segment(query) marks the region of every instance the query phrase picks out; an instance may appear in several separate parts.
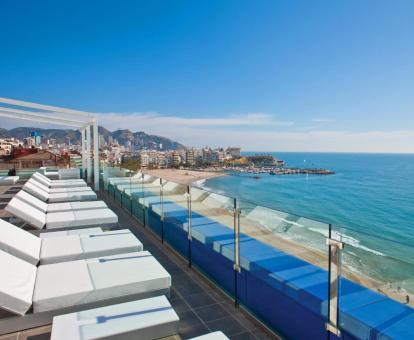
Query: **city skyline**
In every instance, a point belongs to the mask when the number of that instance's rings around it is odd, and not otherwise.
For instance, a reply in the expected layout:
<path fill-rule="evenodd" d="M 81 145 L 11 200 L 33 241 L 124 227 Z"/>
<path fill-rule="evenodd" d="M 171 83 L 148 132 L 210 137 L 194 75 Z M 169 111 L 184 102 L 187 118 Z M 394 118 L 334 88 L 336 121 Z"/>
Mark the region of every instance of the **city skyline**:
<path fill-rule="evenodd" d="M 267 151 L 384 152 L 414 152 L 414 100 L 409 90 L 414 88 L 414 46 L 413 39 L 414 4 L 409 0 L 391 4 L 385 1 L 349 2 L 344 3 L 302 2 L 295 4 L 266 1 L 252 3 L 243 1 L 179 2 L 125 2 L 121 5 L 74 2 L 70 4 L 47 2 L 37 4 L 6 2 L 2 3 L 1 24 L 7 48 L 0 57 L 0 70 L 3 79 L 0 90 L 2 96 L 87 110 L 98 114 L 99 124 L 113 131 L 118 128 L 164 136 L 186 145 L 197 146 L 240 145 L 244 150 Z M 2 126 L 7 128 L 24 125 L 4 118 Z"/>

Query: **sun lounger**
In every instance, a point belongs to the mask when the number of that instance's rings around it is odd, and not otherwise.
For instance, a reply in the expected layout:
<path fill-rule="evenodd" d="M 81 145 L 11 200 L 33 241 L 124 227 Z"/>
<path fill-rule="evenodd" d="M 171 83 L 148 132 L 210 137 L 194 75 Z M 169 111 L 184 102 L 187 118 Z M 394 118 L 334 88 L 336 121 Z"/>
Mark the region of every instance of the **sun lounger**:
<path fill-rule="evenodd" d="M 86 187 L 87 185 L 85 181 L 81 179 L 56 180 L 51 180 L 45 176 L 39 173 L 34 173 L 32 177 L 30 177 L 43 185 L 44 185 L 50 188 L 57 188 L 78 187 Z"/>
<path fill-rule="evenodd" d="M 126 297 L 134 298 L 138 296 L 145 297 L 169 294 L 171 283 L 171 278 L 167 271 L 160 265 L 150 253 L 146 251 L 102 257 L 91 259 L 44 265 L 37 267 L 21 259 L 0 250 L 0 268 L 2 268 L 2 278 L 0 282 L 0 308 L 19 315 L 25 315 L 32 306 L 34 314 L 49 311 L 54 311 L 56 315 L 67 307 L 74 306 L 79 310 L 89 308 L 95 303 L 105 301 L 109 304 Z M 7 320 L 0 320 L 0 330 L 6 328 Z"/>
<path fill-rule="evenodd" d="M 29 193 L 43 201 L 53 203 L 75 201 L 94 200 L 98 199 L 96 193 L 91 190 L 89 191 L 68 192 L 58 193 L 50 193 L 27 181 L 23 187 L 23 191 L 24 190 Z"/>
<path fill-rule="evenodd" d="M 229 339 L 224 333 L 220 331 L 216 331 L 208 334 L 196 337 L 187 340 L 229 340 Z"/>
<path fill-rule="evenodd" d="M 21 190 L 14 196 L 39 210 L 45 213 L 61 212 L 79 210 L 86 210 L 95 209 L 108 208 L 104 201 L 88 201 L 74 202 L 52 203 L 48 203 L 44 202 L 36 197 L 23 190 Z"/>
<path fill-rule="evenodd" d="M 73 229 L 57 231 L 52 231 L 42 230 L 39 234 L 38 236 L 43 239 L 44 238 L 60 237 L 64 236 L 75 235 L 87 234 L 98 233 L 103 232 L 103 229 L 99 227 L 94 227 L 90 228 Z"/>
<path fill-rule="evenodd" d="M 36 229 L 64 229 L 91 226 L 113 226 L 117 224 L 118 218 L 116 214 L 111 210 L 107 208 L 60 212 L 48 213 L 47 214 L 37 209 L 16 197 L 14 197 L 8 204 L 5 209 L 8 212 L 19 218 Z"/>
<path fill-rule="evenodd" d="M 0 186 L 9 185 L 11 185 L 16 184 L 19 179 L 19 176 L 0 176 Z"/>
<path fill-rule="evenodd" d="M 140 173 L 139 176 L 127 177 L 118 177 L 110 178 L 108 179 L 108 183 L 114 185 L 127 185 L 131 183 L 134 184 L 138 184 L 142 183 L 147 184 L 154 184 L 159 183 L 159 180 L 156 178 L 145 174 L 143 179 Z"/>
<path fill-rule="evenodd" d="M 163 338 L 174 335 L 178 333 L 179 318 L 165 296 L 156 297 L 88 310 L 54 317 L 52 327 L 51 340 L 74 340 L 105 339 L 132 339 L 149 340 Z"/>
<path fill-rule="evenodd" d="M 79 191 L 80 192 L 85 191 L 89 191 L 93 190 L 90 187 L 86 186 L 82 186 L 63 188 L 50 188 L 46 186 L 32 178 L 25 183 L 30 183 L 51 194 L 54 193 L 63 193 Z"/>
<path fill-rule="evenodd" d="M 47 264 L 71 261 L 102 256 L 143 251 L 143 244 L 127 229 L 113 231 L 84 234 L 71 235 L 59 237 L 45 238 L 41 238 L 12 224 L 0 219 L 0 249 L 10 254 L 34 265 L 41 264 Z"/>

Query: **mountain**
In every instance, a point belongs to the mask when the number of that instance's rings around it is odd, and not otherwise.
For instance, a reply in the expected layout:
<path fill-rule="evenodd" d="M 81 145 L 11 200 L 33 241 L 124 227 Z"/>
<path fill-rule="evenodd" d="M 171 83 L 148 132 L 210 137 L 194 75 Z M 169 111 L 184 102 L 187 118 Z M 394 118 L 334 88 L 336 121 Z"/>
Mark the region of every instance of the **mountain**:
<path fill-rule="evenodd" d="M 181 144 L 168 138 L 154 135 L 149 135 L 144 132 L 132 132 L 129 130 L 117 130 L 112 132 L 99 125 L 98 130 L 99 134 L 103 136 L 104 140 L 108 142 L 110 138 L 117 140 L 120 145 L 125 145 L 129 140 L 134 145 L 136 149 L 147 148 L 147 149 L 168 150 L 175 150 L 184 148 L 185 147 Z M 55 139 L 59 143 L 63 143 L 69 139 L 70 139 L 71 143 L 79 143 L 81 136 L 79 130 L 65 129 L 45 129 L 29 127 L 19 127 L 9 130 L 0 128 L 0 138 L 14 137 L 22 140 L 30 135 L 32 131 L 36 131 L 43 136 L 43 139 Z"/>

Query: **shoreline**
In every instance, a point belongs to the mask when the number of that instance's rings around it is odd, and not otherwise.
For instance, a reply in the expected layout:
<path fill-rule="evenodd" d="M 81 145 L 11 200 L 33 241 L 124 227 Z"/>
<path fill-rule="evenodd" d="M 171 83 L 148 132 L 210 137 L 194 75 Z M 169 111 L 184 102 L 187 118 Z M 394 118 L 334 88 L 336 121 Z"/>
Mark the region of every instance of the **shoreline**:
<path fill-rule="evenodd" d="M 151 170 L 145 170 L 144 173 L 153 176 L 181 184 L 188 185 L 198 181 L 205 180 L 217 177 L 226 176 L 225 172 L 219 171 L 201 171 L 193 170 L 171 169 L 153 169 Z"/>
<path fill-rule="evenodd" d="M 276 235 L 257 222 L 245 217 L 241 217 L 240 223 L 241 231 L 242 232 L 273 247 L 323 269 L 328 270 L 328 254 L 317 249 L 303 245 Z M 406 305 L 414 307 L 414 301 L 413 296 L 410 292 L 404 291 L 400 291 L 388 286 L 386 281 L 380 280 L 361 273 L 357 273 L 342 265 L 341 270 L 343 277 L 379 293 L 389 297 Z M 208 217 L 217 222 L 233 230 L 233 216 L 231 212 L 225 208 L 200 204 L 195 201 L 192 205 L 193 211 Z M 182 202 L 174 202 L 177 204 L 186 207 Z M 408 301 L 405 299 L 409 297 Z"/>

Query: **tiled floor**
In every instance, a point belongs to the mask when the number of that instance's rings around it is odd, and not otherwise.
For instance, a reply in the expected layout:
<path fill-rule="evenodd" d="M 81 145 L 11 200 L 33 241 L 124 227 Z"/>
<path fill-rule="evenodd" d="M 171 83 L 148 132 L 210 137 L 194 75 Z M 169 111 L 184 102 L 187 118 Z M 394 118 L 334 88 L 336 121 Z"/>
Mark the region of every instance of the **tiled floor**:
<path fill-rule="evenodd" d="M 172 276 L 172 291 L 170 301 L 180 319 L 179 332 L 177 336 L 168 338 L 168 340 L 185 339 L 218 330 L 222 331 L 231 339 L 279 339 L 275 335 L 269 332 L 255 319 L 240 308 L 235 308 L 233 300 L 211 283 L 195 270 L 188 267 L 187 262 L 168 247 L 164 245 L 150 232 L 144 228 L 122 208 L 104 193 L 100 193 L 99 198 L 105 200 L 110 208 L 118 215 L 120 226 L 131 229 L 142 242 L 146 250 L 150 251 Z M 0 340 L 45 340 L 50 338 L 50 325 L 3 337 L 0 336 Z M 19 190 L 19 186 L 0 191 L 0 204 L 8 200 L 10 195 Z M 0 205 L 0 216 L 3 209 Z"/>
<path fill-rule="evenodd" d="M 223 331 L 230 339 L 279 339 L 269 332 L 257 321 L 241 309 L 233 307 L 235 302 L 195 270 L 188 267 L 186 260 L 179 256 L 166 245 L 162 244 L 150 231 L 144 229 L 127 211 L 122 208 L 104 193 L 100 196 L 119 216 L 120 225 L 124 227 L 131 227 L 143 244 L 146 250 L 150 251 L 172 276 L 172 288 L 171 303 L 180 318 L 180 335 L 182 339 L 196 336 L 219 330 Z"/>

